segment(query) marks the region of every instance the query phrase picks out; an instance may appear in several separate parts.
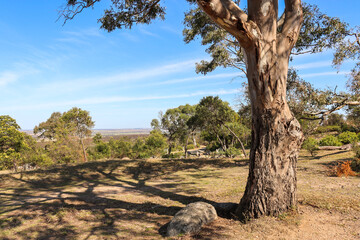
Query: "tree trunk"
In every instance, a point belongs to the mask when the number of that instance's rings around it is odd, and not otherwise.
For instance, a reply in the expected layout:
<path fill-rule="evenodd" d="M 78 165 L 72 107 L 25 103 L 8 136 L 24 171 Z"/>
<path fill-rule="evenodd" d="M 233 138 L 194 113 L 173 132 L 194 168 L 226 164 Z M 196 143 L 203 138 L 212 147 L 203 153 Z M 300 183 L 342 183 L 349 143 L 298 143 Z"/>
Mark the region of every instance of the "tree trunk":
<path fill-rule="evenodd" d="M 254 88 L 262 93 L 251 93 L 252 109 L 252 141 L 250 155 L 249 174 L 245 192 L 236 213 L 242 219 L 256 218 L 262 215 L 277 215 L 282 212 L 296 206 L 297 201 L 296 194 L 296 167 L 299 149 L 303 140 L 303 136 L 300 125 L 291 112 L 285 100 L 285 89 L 279 89 L 280 83 L 286 80 L 287 72 L 280 69 L 271 74 L 269 71 L 259 72 L 258 65 L 249 63 L 249 72 L 255 74 L 249 74 L 249 84 L 252 84 L 260 79 L 267 79 L 269 83 L 273 82 L 278 84 L 276 92 L 280 94 L 272 95 L 274 99 L 268 102 L 265 96 L 269 95 L 267 87 Z M 269 62 L 270 66 L 276 64 Z"/>
<path fill-rule="evenodd" d="M 196 135 L 194 132 L 192 135 L 193 140 L 193 144 L 195 148 L 197 147 L 196 136 Z"/>
<path fill-rule="evenodd" d="M 225 124 L 223 124 L 230 132 L 238 141 L 240 143 L 244 156 L 244 157 L 248 157 L 247 156 L 244 145 L 243 144 L 241 140 L 235 133 L 235 132 L 232 131 L 230 127 L 229 127 Z"/>
<path fill-rule="evenodd" d="M 285 0 L 285 20 L 277 23 L 278 11 L 278 0 L 248 0 L 248 15 L 243 11 L 231 0 L 197 0 L 200 6 L 214 22 L 234 36 L 238 41 L 246 57 L 247 75 L 249 86 L 249 92 L 252 109 L 252 141 L 250 155 L 249 174 L 245 192 L 236 211 L 236 215 L 244 220 L 265 215 L 276 215 L 296 205 L 296 166 L 299 150 L 303 140 L 303 136 L 299 122 L 295 119 L 286 102 L 286 87 L 289 57 L 292 49 L 298 38 L 302 21 L 302 15 L 301 0 Z"/>
<path fill-rule="evenodd" d="M 221 145 L 223 151 L 226 151 L 227 147 L 226 149 L 226 141 L 224 138 L 224 142 L 222 141 L 219 135 L 219 134 L 216 133 L 217 138 Z"/>
<path fill-rule="evenodd" d="M 187 149 L 189 138 L 190 137 L 187 137 L 186 142 L 184 148 L 185 154 L 185 158 L 189 157 L 188 156 L 188 151 L 187 150 L 189 149 Z"/>
<path fill-rule="evenodd" d="M 169 143 L 168 152 L 169 157 L 171 153 L 172 151 L 172 147 L 171 143 Z"/>
<path fill-rule="evenodd" d="M 82 147 L 84 158 L 84 162 L 87 162 L 88 161 L 86 152 L 83 140 L 83 138 L 80 138 L 80 140 Z"/>

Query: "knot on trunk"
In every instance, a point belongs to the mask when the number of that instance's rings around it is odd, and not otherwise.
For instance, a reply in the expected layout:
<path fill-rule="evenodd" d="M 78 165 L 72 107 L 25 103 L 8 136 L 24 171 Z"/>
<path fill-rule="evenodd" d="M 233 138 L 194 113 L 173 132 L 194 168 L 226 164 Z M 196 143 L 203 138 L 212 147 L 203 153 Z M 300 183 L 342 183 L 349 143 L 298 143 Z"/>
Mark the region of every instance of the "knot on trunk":
<path fill-rule="evenodd" d="M 299 145 L 301 145 L 304 138 L 301 127 L 300 123 L 297 121 L 298 120 L 294 118 L 288 122 L 288 131 L 289 135 L 295 140 L 297 140 L 299 141 Z"/>

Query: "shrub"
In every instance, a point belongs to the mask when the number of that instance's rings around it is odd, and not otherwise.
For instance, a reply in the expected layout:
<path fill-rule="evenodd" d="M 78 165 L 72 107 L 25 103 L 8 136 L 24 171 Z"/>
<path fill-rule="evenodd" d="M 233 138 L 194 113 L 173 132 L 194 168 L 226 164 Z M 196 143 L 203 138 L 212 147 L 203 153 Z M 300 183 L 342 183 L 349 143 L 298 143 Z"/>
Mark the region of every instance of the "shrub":
<path fill-rule="evenodd" d="M 342 133 L 338 136 L 339 141 L 343 143 L 344 144 L 348 144 L 356 142 L 358 139 L 358 137 L 356 133 L 347 131 Z"/>
<path fill-rule="evenodd" d="M 188 144 L 190 145 L 187 145 L 187 149 L 190 150 L 190 149 L 194 149 L 196 147 L 192 144 Z"/>
<path fill-rule="evenodd" d="M 228 148 L 225 152 L 225 156 L 231 158 L 238 156 L 241 156 L 242 155 L 241 150 L 234 147 L 232 147 Z"/>
<path fill-rule="evenodd" d="M 131 158 L 132 154 L 132 146 L 131 142 L 125 140 L 125 139 L 116 140 L 111 139 L 109 142 L 110 147 L 111 151 L 111 157 L 120 158 L 128 157 Z"/>
<path fill-rule="evenodd" d="M 326 136 L 320 140 L 319 145 L 322 146 L 341 146 L 342 144 L 336 137 L 332 135 L 327 135 L 329 136 Z"/>
<path fill-rule="evenodd" d="M 360 131 L 357 135 L 358 137 L 358 141 L 360 141 Z"/>
<path fill-rule="evenodd" d="M 342 129 L 341 130 L 341 126 L 334 125 L 332 126 L 320 126 L 316 129 L 316 133 L 324 133 L 333 132 L 335 131 L 340 133 Z"/>
<path fill-rule="evenodd" d="M 353 126 L 345 123 L 343 124 L 342 124 L 341 128 L 342 132 L 351 131 L 351 132 L 355 132 L 357 131 L 356 127 Z"/>
<path fill-rule="evenodd" d="M 308 151 L 313 157 L 316 156 L 318 150 L 319 150 L 318 146 L 318 142 L 314 138 L 310 137 L 308 138 L 307 138 L 304 142 L 302 146 L 302 148 Z"/>
<path fill-rule="evenodd" d="M 339 164 L 334 168 L 334 172 L 337 177 L 340 177 L 344 175 L 346 177 L 350 176 L 354 176 L 357 174 L 352 170 L 351 165 L 351 161 L 346 161 Z"/>
<path fill-rule="evenodd" d="M 145 145 L 146 145 L 145 149 L 148 151 L 151 156 L 161 156 L 164 152 L 164 151 L 167 147 L 167 141 L 165 136 L 159 131 L 153 130 L 150 134 L 145 140 Z"/>
<path fill-rule="evenodd" d="M 65 139 L 59 139 L 58 141 L 51 143 L 47 146 L 47 152 L 48 156 L 52 159 L 55 164 L 64 164 L 73 163 L 77 161 L 79 161 L 83 158 L 81 151 L 79 151 L 80 147 L 78 142 L 72 139 L 68 138 L 63 138 Z"/>
<path fill-rule="evenodd" d="M 21 157 L 20 153 L 15 152 L 13 149 L 10 149 L 5 152 L 4 153 L 0 152 L 0 170 L 5 170 L 7 169 L 16 168 L 17 162 Z"/>
<path fill-rule="evenodd" d="M 94 160 L 106 158 L 109 158 L 111 153 L 110 145 L 104 142 L 100 141 L 97 142 L 97 143 L 92 149 L 88 150 L 88 152 L 90 159 Z"/>
<path fill-rule="evenodd" d="M 47 154 L 44 153 L 33 156 L 30 160 L 31 160 L 30 164 L 32 164 L 36 166 L 43 167 L 48 167 L 54 164 L 52 160 Z"/>

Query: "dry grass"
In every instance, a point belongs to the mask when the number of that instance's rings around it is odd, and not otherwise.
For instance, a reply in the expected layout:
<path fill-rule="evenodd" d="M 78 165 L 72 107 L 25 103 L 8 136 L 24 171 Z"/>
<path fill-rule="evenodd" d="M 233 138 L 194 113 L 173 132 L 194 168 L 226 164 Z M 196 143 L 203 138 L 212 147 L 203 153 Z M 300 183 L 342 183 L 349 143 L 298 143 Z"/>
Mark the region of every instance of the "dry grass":
<path fill-rule="evenodd" d="M 180 208 L 191 202 L 202 201 L 211 203 L 220 202 L 238 202 L 244 190 L 248 171 L 247 162 L 243 161 L 236 165 L 233 160 L 183 159 L 181 160 L 150 160 L 146 161 L 116 160 L 97 162 L 21 174 L 10 174 L 0 175 L 0 239 L 162 239 L 163 227 Z M 342 151 L 323 151 L 314 159 L 302 152 L 298 165 L 298 190 L 299 202 L 298 211 L 293 210 L 276 217 L 265 217 L 243 224 L 232 219 L 220 218 L 206 227 L 195 236 L 181 236 L 177 239 L 335 239 L 359 239 L 360 235 L 360 181 L 359 177 L 338 178 L 329 176 L 327 169 L 341 161 L 349 160 L 352 156 L 350 152 Z"/>

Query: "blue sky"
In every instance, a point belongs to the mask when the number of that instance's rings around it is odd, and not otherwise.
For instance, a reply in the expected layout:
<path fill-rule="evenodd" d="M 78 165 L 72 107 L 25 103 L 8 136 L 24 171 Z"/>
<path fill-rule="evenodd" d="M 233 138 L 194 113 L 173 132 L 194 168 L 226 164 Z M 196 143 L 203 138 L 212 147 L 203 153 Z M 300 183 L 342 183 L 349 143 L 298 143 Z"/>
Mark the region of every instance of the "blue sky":
<path fill-rule="evenodd" d="M 190 7 L 185 0 L 166 0 L 167 14 L 165 21 L 156 21 L 153 25 L 137 26 L 130 30 L 117 30 L 111 33 L 100 30 L 97 21 L 108 1 L 105 0 L 94 9 L 85 11 L 63 26 L 61 21 L 56 22 L 58 15 L 58 11 L 66 0 L 37 0 L 23 1 L 0 1 L 0 102 L 0 115 L 11 115 L 23 129 L 31 129 L 36 125 L 45 120 L 55 111 L 64 112 L 75 106 L 90 111 L 97 129 L 126 128 L 150 128 L 150 121 L 158 116 L 158 112 L 184 104 L 196 104 L 203 96 L 218 95 L 235 107 L 244 78 L 234 78 L 240 73 L 232 69 L 219 69 L 205 76 L 195 74 L 195 62 L 208 57 L 199 41 L 188 44 L 184 44 L 182 35 L 184 11 Z M 344 89 L 347 80 L 346 73 L 351 69 L 352 63 L 348 62 L 338 71 L 331 67 L 332 53 L 328 52 L 322 54 L 298 56 L 291 65 L 297 67 L 302 77 L 318 87 L 328 87 Z M 338 16 L 352 26 L 358 25 L 360 1 L 350 0 L 339 1 L 335 0 L 307 1 L 317 4 L 322 11 L 332 16 Z"/>

